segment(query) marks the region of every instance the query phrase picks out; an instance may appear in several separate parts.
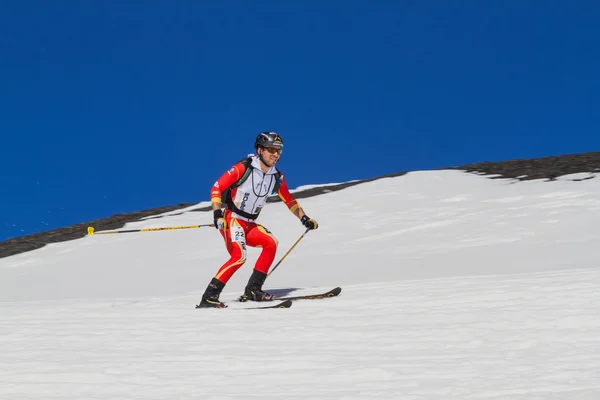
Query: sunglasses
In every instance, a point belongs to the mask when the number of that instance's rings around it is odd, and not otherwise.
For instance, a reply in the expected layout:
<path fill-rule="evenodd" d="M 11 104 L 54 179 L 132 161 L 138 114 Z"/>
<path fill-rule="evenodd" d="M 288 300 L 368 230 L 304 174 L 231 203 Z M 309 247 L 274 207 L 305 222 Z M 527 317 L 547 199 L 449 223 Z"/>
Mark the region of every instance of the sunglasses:
<path fill-rule="evenodd" d="M 280 148 L 268 147 L 264 147 L 263 149 L 272 154 L 276 154 L 274 153 L 280 154 L 282 153 L 282 149 Z"/>

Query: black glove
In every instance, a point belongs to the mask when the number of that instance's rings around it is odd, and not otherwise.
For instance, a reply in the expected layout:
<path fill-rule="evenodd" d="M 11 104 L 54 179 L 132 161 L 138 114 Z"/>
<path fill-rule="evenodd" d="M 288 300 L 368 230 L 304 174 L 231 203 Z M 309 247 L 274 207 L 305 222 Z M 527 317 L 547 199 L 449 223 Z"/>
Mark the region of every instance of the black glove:
<path fill-rule="evenodd" d="M 303 225 L 307 228 L 312 229 L 316 229 L 319 227 L 318 226 L 317 222 L 313 219 L 310 218 L 306 215 L 304 215 L 300 220 Z"/>
<path fill-rule="evenodd" d="M 227 225 L 225 218 L 223 217 L 223 213 L 221 209 L 218 209 L 213 211 L 214 217 L 214 224 L 216 229 L 226 229 Z"/>

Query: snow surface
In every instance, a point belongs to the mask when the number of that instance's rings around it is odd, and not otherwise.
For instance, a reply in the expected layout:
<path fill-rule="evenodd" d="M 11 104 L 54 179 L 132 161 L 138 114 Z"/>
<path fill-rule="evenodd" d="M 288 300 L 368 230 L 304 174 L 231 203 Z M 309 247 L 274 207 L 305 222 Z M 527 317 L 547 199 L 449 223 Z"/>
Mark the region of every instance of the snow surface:
<path fill-rule="evenodd" d="M 222 298 L 231 304 L 226 310 L 194 310 L 209 280 L 227 258 L 220 235 L 212 228 L 91 236 L 0 260 L 0 399 L 538 399 L 600 399 L 600 270 L 598 265 L 600 233 L 600 179 L 543 181 L 492 179 L 459 171 L 428 171 L 379 180 L 300 201 L 307 213 L 321 224 L 319 230 L 309 233 L 264 285 L 277 293 L 308 293 L 343 286 L 342 296 L 333 299 L 295 302 L 289 310 L 239 310 L 251 304 L 233 302 L 246 283 L 259 250 L 249 249 L 248 261 L 228 283 Z M 267 204 L 259 220 L 281 240 L 277 261 L 305 230 L 282 203 Z M 211 223 L 211 213 L 190 210 L 179 214 L 127 224 L 126 229 Z"/>

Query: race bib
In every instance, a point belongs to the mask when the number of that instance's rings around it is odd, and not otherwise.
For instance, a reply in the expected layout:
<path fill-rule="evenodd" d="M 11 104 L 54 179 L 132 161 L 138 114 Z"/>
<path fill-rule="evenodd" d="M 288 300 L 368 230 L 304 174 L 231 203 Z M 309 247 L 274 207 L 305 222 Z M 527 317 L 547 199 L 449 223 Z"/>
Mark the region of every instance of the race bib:
<path fill-rule="evenodd" d="M 245 244 L 245 233 L 243 227 L 238 224 L 234 224 L 230 229 L 231 238 L 232 242 L 239 242 Z"/>

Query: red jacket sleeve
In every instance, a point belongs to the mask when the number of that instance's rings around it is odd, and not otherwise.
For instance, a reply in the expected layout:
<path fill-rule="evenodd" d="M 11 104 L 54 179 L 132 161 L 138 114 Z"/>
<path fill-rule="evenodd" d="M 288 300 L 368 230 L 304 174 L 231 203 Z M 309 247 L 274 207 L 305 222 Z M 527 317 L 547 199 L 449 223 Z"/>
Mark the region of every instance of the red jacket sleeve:
<path fill-rule="evenodd" d="M 216 181 L 212 187 L 211 192 L 211 202 L 216 202 L 221 203 L 222 199 L 222 193 L 240 178 L 244 174 L 246 167 L 240 162 L 239 162 L 226 172 Z"/>
<path fill-rule="evenodd" d="M 282 174 L 281 180 L 282 178 L 282 183 L 279 189 L 278 194 L 279 196 L 292 213 L 300 207 L 297 201 L 289 191 L 286 181 L 284 176 Z"/>

